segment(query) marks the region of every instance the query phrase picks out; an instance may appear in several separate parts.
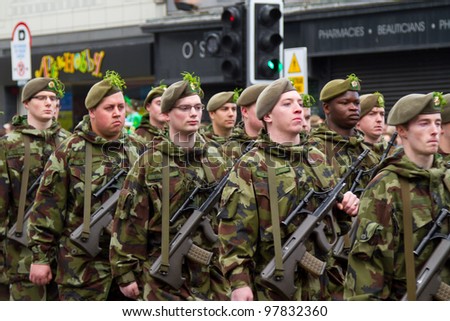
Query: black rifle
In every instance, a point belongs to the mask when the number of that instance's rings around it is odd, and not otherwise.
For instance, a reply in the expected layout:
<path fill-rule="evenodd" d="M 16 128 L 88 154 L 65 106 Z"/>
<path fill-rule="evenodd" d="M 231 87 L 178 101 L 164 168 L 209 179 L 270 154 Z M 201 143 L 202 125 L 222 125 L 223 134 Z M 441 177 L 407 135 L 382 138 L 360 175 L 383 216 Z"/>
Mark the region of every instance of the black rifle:
<path fill-rule="evenodd" d="M 23 226 L 21 231 L 17 231 L 17 222 L 9 229 L 7 234 L 8 238 L 17 242 L 24 246 L 28 246 L 28 234 L 27 236 L 28 221 L 32 210 L 33 204 L 31 204 L 26 210 L 24 215 L 23 222 Z M 40 175 L 33 183 L 27 191 L 27 198 L 31 197 L 38 187 L 42 178 L 43 174 L 42 172 Z"/>
<path fill-rule="evenodd" d="M 162 255 L 159 256 L 150 269 L 150 274 L 155 278 L 177 289 L 181 287 L 185 280 L 182 275 L 182 265 L 185 257 L 204 265 L 208 265 L 212 257 L 212 253 L 199 247 L 193 243 L 191 235 L 200 227 L 201 227 L 207 239 L 212 242 L 216 242 L 218 238 L 211 227 L 210 220 L 207 216 L 219 200 L 223 189 L 227 182 L 230 172 L 229 170 L 215 186 L 211 193 L 202 205 L 198 209 L 194 209 L 192 213 L 170 242 L 169 249 L 169 266 L 162 266 Z M 169 222 L 174 223 L 179 214 L 185 211 L 187 206 L 198 192 L 200 188 L 196 188 L 172 217 Z M 236 160 L 235 163 L 253 147 L 255 143 L 253 140 L 246 148 L 239 159 Z"/>
<path fill-rule="evenodd" d="M 348 260 L 348 255 L 351 249 L 353 243 L 356 238 L 356 234 L 358 226 L 358 222 L 357 217 L 352 218 L 352 223 L 349 232 L 345 235 L 340 236 L 338 240 L 333 248 L 333 257 L 343 260 Z M 371 179 L 376 172 L 376 171 L 389 154 L 390 150 L 394 144 L 397 136 L 397 132 L 394 132 L 384 151 L 380 160 L 379 164 L 368 170 L 364 170 L 362 169 L 358 170 L 357 174 L 349 191 L 355 194 L 362 194 L 363 188 L 357 189 L 357 187 L 361 185 L 361 180 L 363 176 L 369 176 Z"/>
<path fill-rule="evenodd" d="M 316 210 L 312 213 L 307 215 L 295 231 L 284 244 L 282 248 L 282 256 L 283 270 L 277 271 L 274 257 L 261 272 L 261 283 L 270 288 L 287 299 L 291 300 L 297 288 L 295 285 L 295 273 L 299 264 L 310 272 L 319 275 L 323 273 L 325 267 L 325 263 L 317 259 L 306 250 L 305 242 L 310 239 L 314 233 L 317 245 L 324 251 L 329 251 L 333 246 L 337 238 L 337 233 L 333 230 L 334 238 L 330 243 L 324 233 L 325 221 L 330 220 L 334 223 L 334 218 L 332 212 L 332 208 L 337 200 L 342 196 L 341 192 L 345 186 L 348 178 L 360 165 L 362 161 L 368 154 L 370 150 L 364 150 L 330 192 Z M 315 267 L 315 263 L 320 263 L 319 267 Z M 311 258 L 313 263 L 308 262 Z M 312 266 L 312 270 L 308 269 Z"/>
<path fill-rule="evenodd" d="M 121 190 L 121 185 L 119 184 L 121 176 L 126 175 L 127 172 L 122 168 L 112 179 L 95 193 L 93 195 L 96 199 L 100 196 L 108 189 L 115 189 L 115 191 L 91 216 L 89 226 L 90 233 L 88 234 L 83 231 L 83 223 L 79 226 L 71 233 L 70 238 L 77 246 L 81 248 L 92 257 L 95 257 L 102 250 L 99 245 L 101 234 L 105 230 L 111 234 L 113 216 Z"/>
<path fill-rule="evenodd" d="M 423 250 L 430 240 L 439 238 L 440 242 L 423 266 L 417 276 L 416 285 L 416 300 L 429 301 L 434 299 L 446 301 L 450 300 L 450 285 L 447 284 L 441 281 L 440 272 L 450 257 L 450 234 L 446 235 L 437 232 L 446 219 L 450 217 L 450 212 L 446 209 L 441 209 L 432 227 L 426 236 L 422 240 L 413 252 L 416 256 L 420 256 Z M 407 301 L 407 293 L 402 297 L 402 301 Z"/>

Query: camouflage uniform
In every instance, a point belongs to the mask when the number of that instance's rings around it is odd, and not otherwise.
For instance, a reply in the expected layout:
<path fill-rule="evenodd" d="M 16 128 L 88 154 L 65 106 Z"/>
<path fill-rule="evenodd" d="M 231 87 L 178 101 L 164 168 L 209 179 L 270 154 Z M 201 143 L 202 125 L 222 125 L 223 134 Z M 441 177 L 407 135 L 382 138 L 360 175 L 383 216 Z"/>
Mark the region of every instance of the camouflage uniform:
<path fill-rule="evenodd" d="M 407 158 L 404 154 L 403 149 L 399 149 L 392 157 L 386 160 L 386 165 L 369 184 L 362 195 L 359 210 L 359 218 L 360 222 L 357 234 L 357 239 L 349 256 L 348 269 L 345 281 L 345 289 L 344 298 L 348 300 L 399 300 L 406 292 L 406 281 L 404 245 L 403 204 L 400 187 L 399 177 L 403 177 L 409 182 L 413 227 L 413 243 L 414 249 L 428 232 L 431 222 L 442 207 L 448 208 L 450 197 L 450 173 L 443 165 L 440 159 L 435 157 L 432 168 L 428 170 L 421 169 Z M 431 254 L 436 244 L 430 241 L 420 256 L 414 258 L 416 274 Z M 450 278 L 450 269 L 448 261 L 441 275 L 443 282 L 449 284 Z M 448 219 L 441 227 L 442 233 L 449 234 L 450 224 Z"/>
<path fill-rule="evenodd" d="M 223 209 L 220 214 L 219 235 L 221 253 L 220 260 L 224 273 L 229 280 L 232 290 L 247 286 L 251 287 L 255 296 L 255 300 L 284 300 L 279 295 L 260 284 L 260 273 L 274 256 L 274 244 L 268 186 L 267 159 L 265 153 L 269 154 L 274 163 L 276 170 L 276 181 L 280 221 L 284 220 L 300 202 L 312 187 L 317 193 L 329 190 L 335 183 L 332 168 L 326 164 L 323 153 L 314 148 L 307 148 L 303 145 L 291 146 L 283 146 L 270 141 L 264 129 L 260 138 L 257 142 L 257 146 L 244 155 L 231 171 L 229 179 L 222 194 L 221 205 Z M 299 268 L 295 277 L 295 284 L 298 288 L 295 294 L 294 300 L 329 300 L 328 285 L 328 277 L 333 271 L 328 266 L 327 271 L 319 279 L 303 269 Z M 287 227 L 281 226 L 282 245 L 301 223 L 303 215 L 298 215 Z M 328 261 L 329 253 L 325 253 L 315 246 L 315 242 L 308 242 L 306 246 L 309 252 L 323 261 Z M 307 210 L 313 212 L 320 202 L 315 196 L 308 204 Z M 342 212 L 336 210 L 336 218 L 341 219 Z"/>
<path fill-rule="evenodd" d="M 147 113 L 145 114 L 144 114 L 140 124 L 136 130 L 134 131 L 135 135 L 143 138 L 143 141 L 147 142 L 152 141 L 155 137 L 162 136 L 166 135 L 166 130 L 162 130 L 150 124 L 149 118 L 149 114 Z"/>
<path fill-rule="evenodd" d="M 203 126 L 199 129 L 199 133 L 203 136 L 206 141 L 208 142 L 212 141 L 217 143 L 221 145 L 225 144 L 229 139 L 229 138 L 221 136 L 216 135 L 214 132 L 213 128 L 212 123 L 211 124 L 204 126 Z"/>
<path fill-rule="evenodd" d="M 169 160 L 170 168 L 170 211 L 171 215 L 177 210 L 196 186 L 206 186 L 214 182 L 208 181 L 205 171 L 205 167 L 210 169 L 216 181 L 224 175 L 226 167 L 217 148 L 209 144 L 204 144 L 197 133 L 196 146 L 188 152 L 174 144 L 169 140 L 161 139 L 159 143 L 155 143 L 139 160 L 128 175 L 120 196 L 115 216 L 110 256 L 113 274 L 121 286 L 137 281 L 144 300 L 226 300 L 229 294 L 229 288 L 218 267 L 218 244 L 207 240 L 201 230 L 197 231 L 193 236 L 194 243 L 204 249 L 215 253 L 212 263 L 208 266 L 204 266 L 186 259 L 183 264 L 183 276 L 187 279 L 178 291 L 170 286 L 150 276 L 149 269 L 161 253 L 162 196 L 162 155 L 166 154 Z M 185 211 L 170 227 L 170 240 L 174 235 L 184 223 L 190 211 Z M 195 207 L 199 207 L 209 194 L 209 189 L 197 195 L 193 201 Z M 217 232 L 216 214 L 211 215 L 213 229 Z"/>
<path fill-rule="evenodd" d="M 371 149 L 364 142 L 364 138 L 363 133 L 355 129 L 357 135 L 349 137 L 344 137 L 329 128 L 326 122 L 311 132 L 308 142 L 325 154 L 327 163 L 333 167 L 336 177 L 341 177 L 361 153 L 366 149 Z M 366 174 L 362 175 L 358 182 L 355 190 L 352 190 L 355 194 L 366 186 L 370 179 L 370 170 L 379 164 L 380 156 L 372 150 L 371 150 L 362 162 L 359 170 L 363 170 Z M 332 292 L 333 300 L 341 300 L 343 292 L 343 278 L 347 264 L 346 260 L 330 258 L 330 264 L 334 265 L 336 269 L 335 279 L 333 278 L 336 287 Z M 347 234 L 351 226 L 351 217 L 347 216 L 348 223 L 340 225 L 342 235 Z M 344 192 L 350 189 L 356 180 L 357 170 L 355 173 L 348 178 L 346 188 L 344 186 Z M 349 243 L 346 247 L 351 245 Z"/>
<path fill-rule="evenodd" d="M 70 133 L 62 128 L 57 122 L 53 121 L 50 127 L 44 130 L 38 130 L 28 124 L 26 116 L 15 116 L 12 121 L 14 131 L 3 137 L 0 142 L 0 195 L 0 241 L 5 243 L 6 260 L 1 263 L 3 273 L 8 274 L 3 276 L 4 281 L 11 282 L 11 298 L 15 300 L 38 300 L 53 299 L 57 297 L 56 288 L 52 283 L 48 286 L 47 290 L 54 289 L 46 295 L 45 287 L 33 285 L 28 279 L 31 260 L 31 251 L 20 243 L 7 238 L 5 234 L 16 222 L 17 218 L 25 151 L 24 136 L 30 137 L 30 170 L 27 190 L 34 183 L 41 173 L 49 156 L 55 149 Z M 35 192 L 26 199 L 25 211 L 33 202 Z"/>
<path fill-rule="evenodd" d="M 228 159 L 235 160 L 239 158 L 251 143 L 253 143 L 256 139 L 255 137 L 251 137 L 246 134 L 244 127 L 244 123 L 240 121 L 233 130 L 232 134 L 228 140 L 221 146 L 222 151 Z"/>
<path fill-rule="evenodd" d="M 121 139 L 109 141 L 95 134 L 91 129 L 89 116 L 87 114 L 74 130 L 74 134 L 68 138 L 50 158 L 45 169 L 43 180 L 38 190 L 29 225 L 30 246 L 33 253 L 33 264 L 48 264 L 53 258 L 53 249 L 57 249 L 57 268 L 56 281 L 59 287 L 60 299 L 65 300 L 105 300 L 116 294 L 110 291 L 112 284 L 111 268 L 109 262 L 109 251 L 110 235 L 103 233 L 100 237 L 100 246 L 102 250 L 96 257 L 92 257 L 83 250 L 75 245 L 70 238 L 70 234 L 83 223 L 84 198 L 86 158 L 86 142 L 92 143 L 92 193 L 96 192 L 103 186 L 122 168 L 131 168 L 130 158 L 137 159 L 139 154 L 143 151 L 143 145 L 136 141 L 123 130 Z M 115 192 L 107 189 L 98 198 L 92 197 L 92 213 Z"/>

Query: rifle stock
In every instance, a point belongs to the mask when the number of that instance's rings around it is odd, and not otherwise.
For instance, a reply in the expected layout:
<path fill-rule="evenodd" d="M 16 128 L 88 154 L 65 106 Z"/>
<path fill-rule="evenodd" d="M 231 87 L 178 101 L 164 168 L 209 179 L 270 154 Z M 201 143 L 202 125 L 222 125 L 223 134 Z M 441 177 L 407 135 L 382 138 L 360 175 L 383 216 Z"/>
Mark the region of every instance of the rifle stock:
<path fill-rule="evenodd" d="M 29 239 L 27 234 L 28 226 L 28 222 L 30 215 L 32 211 L 33 204 L 31 204 L 26 210 L 24 215 L 22 231 L 17 231 L 17 222 L 13 224 L 13 225 L 8 231 L 7 236 L 8 238 L 17 242 L 24 246 L 28 246 Z M 27 198 L 30 197 L 39 186 L 43 173 L 40 174 L 40 175 L 33 183 L 27 191 Z"/>
<path fill-rule="evenodd" d="M 336 200 L 338 200 L 349 176 L 359 167 L 362 161 L 367 155 L 370 150 L 364 150 L 322 202 L 313 213 L 308 214 L 292 235 L 287 240 L 283 245 L 282 250 L 282 255 L 283 271 L 276 271 L 275 257 L 270 261 L 262 271 L 260 275 L 261 279 L 261 283 L 270 288 L 287 299 L 292 299 L 297 288 L 295 285 L 295 274 L 298 264 L 310 271 L 312 268 L 302 266 L 302 262 L 305 262 L 305 255 L 313 256 L 306 251 L 305 243 L 314 233 L 317 244 L 322 250 L 329 251 L 333 246 L 337 238 L 336 236 L 331 244 L 328 242 L 323 230 L 324 226 L 324 220 L 329 219 L 334 219 L 331 212 Z M 323 261 L 319 268 L 314 269 L 316 274 L 321 275 L 325 268 L 326 263 Z"/>
<path fill-rule="evenodd" d="M 445 220 L 450 216 L 450 212 L 443 207 L 438 214 L 436 219 L 432 227 L 413 252 L 416 256 L 420 256 L 423 250 L 430 240 L 437 238 L 440 238 L 440 242 L 426 262 L 418 274 L 416 282 L 416 300 L 426 301 L 433 300 L 434 297 L 439 300 L 448 301 L 450 300 L 450 285 L 446 284 L 442 282 L 439 274 L 446 263 L 450 256 L 450 232 L 447 236 L 437 232 L 442 225 L 443 225 Z M 407 293 L 402 297 L 402 301 L 407 301 Z"/>

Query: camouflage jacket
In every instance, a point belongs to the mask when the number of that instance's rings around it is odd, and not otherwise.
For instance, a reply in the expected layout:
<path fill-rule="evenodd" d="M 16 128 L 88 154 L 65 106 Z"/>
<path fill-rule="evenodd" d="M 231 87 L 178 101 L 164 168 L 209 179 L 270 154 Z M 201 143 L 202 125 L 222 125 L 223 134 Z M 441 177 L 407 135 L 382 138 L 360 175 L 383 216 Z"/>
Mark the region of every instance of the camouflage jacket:
<path fill-rule="evenodd" d="M 245 131 L 243 122 L 239 122 L 233 130 L 233 132 L 229 139 L 221 146 L 222 151 L 227 158 L 233 161 L 239 158 L 243 153 L 251 148 L 255 142 L 257 138 L 248 136 L 248 135 Z M 252 146 L 248 145 L 252 144 Z"/>
<path fill-rule="evenodd" d="M 259 274 L 274 256 L 274 238 L 272 232 L 273 223 L 271 219 L 267 157 L 271 157 L 276 169 L 276 182 L 278 197 L 279 220 L 284 220 L 300 202 L 311 188 L 318 192 L 328 191 L 336 182 L 332 168 L 326 164 L 323 154 L 315 148 L 302 145 L 292 146 L 284 146 L 271 142 L 263 130 L 255 148 L 251 150 L 238 161 L 230 174 L 229 180 L 222 193 L 219 231 L 220 251 L 220 261 L 225 275 L 230 281 L 232 289 L 248 286 L 252 288 L 257 300 L 278 300 L 282 298 L 259 283 Z M 294 300 L 320 300 L 329 299 L 326 272 L 320 279 L 299 268 L 295 277 L 295 284 L 298 288 Z M 281 225 L 281 239 L 282 245 L 297 228 L 305 217 L 303 213 L 296 216 L 287 227 Z M 329 253 L 325 253 L 316 248 L 313 242 L 308 242 L 307 247 L 312 254 L 324 261 L 328 261 Z M 314 197 L 307 205 L 306 211 L 313 212 L 321 201 Z"/>
<path fill-rule="evenodd" d="M 131 161 L 135 161 L 144 149 L 144 145 L 136 141 L 123 130 L 123 135 L 117 140 L 109 141 L 95 134 L 91 129 L 89 116 L 87 114 L 76 127 L 73 133 L 52 155 L 46 165 L 43 179 L 39 187 L 30 220 L 29 229 L 30 244 L 33 254 L 33 263 L 48 264 L 52 259 L 53 249 L 58 248 L 58 269 L 56 279 L 57 283 L 78 287 L 84 284 L 90 284 L 110 276 L 109 259 L 109 250 L 110 236 L 104 232 L 100 237 L 100 245 L 103 251 L 93 258 L 70 240 L 70 234 L 83 223 L 83 213 L 85 201 L 85 183 L 91 184 L 93 194 L 110 181 L 112 177 L 122 169 L 128 170 L 131 166 Z M 91 201 L 92 214 L 114 193 L 115 188 L 105 190 L 98 198 L 92 196 Z M 86 142 L 92 143 L 92 173 L 91 182 L 85 182 L 86 156 Z"/>
<path fill-rule="evenodd" d="M 135 131 L 134 134 L 142 138 L 144 142 L 148 142 L 152 141 L 155 137 L 161 136 L 165 136 L 167 134 L 166 130 L 162 130 L 150 124 L 149 118 L 149 114 L 147 113 L 143 115 L 143 116 L 140 124 Z"/>
<path fill-rule="evenodd" d="M 405 156 L 403 150 L 399 149 L 394 155 L 386 160 L 386 165 L 367 186 L 361 198 L 359 209 L 359 218 L 360 222 L 355 242 L 348 261 L 348 269 L 345 281 L 345 287 L 344 298 L 348 300 L 399 300 L 406 292 L 405 258 L 404 249 L 404 209 L 399 178 L 406 179 L 409 185 L 413 226 L 413 243 L 414 249 L 428 232 L 430 225 L 441 208 L 449 208 L 450 200 L 450 171 L 444 167 L 439 157 L 434 160 L 433 168 L 426 170 L 419 168 Z M 414 258 L 417 274 L 432 252 L 437 243 L 429 242 L 420 256 Z M 442 281 L 449 284 L 450 278 L 449 260 L 442 274 Z M 440 231 L 447 235 L 450 230 L 450 220 L 446 220 Z"/>
<path fill-rule="evenodd" d="M 224 137 L 216 135 L 214 132 L 213 127 L 211 122 L 210 124 L 203 126 L 200 128 L 199 132 L 207 142 L 213 141 L 221 145 L 226 143 L 229 139 L 229 138 Z"/>
<path fill-rule="evenodd" d="M 310 133 L 308 143 L 315 147 L 325 154 L 327 163 L 333 166 L 336 176 L 341 177 L 361 153 L 366 149 L 371 150 L 361 164 L 360 170 L 361 169 L 368 172 L 378 164 L 380 159 L 380 156 L 364 143 L 364 137 L 361 131 L 357 131 L 357 136 L 343 137 L 334 131 L 329 129 L 326 123 L 315 129 Z M 370 179 L 370 175 L 363 175 L 361 180 L 359 182 L 359 187 L 363 189 Z M 356 176 L 356 173 L 349 177 L 347 185 L 349 189 L 355 180 Z"/>
<path fill-rule="evenodd" d="M 113 233 L 110 255 L 113 275 L 117 278 L 118 284 L 126 284 L 135 281 L 143 288 L 143 299 L 148 300 L 196 300 L 219 299 L 212 285 L 215 276 L 219 277 L 219 282 L 223 283 L 216 258 L 209 266 L 204 266 L 186 259 L 182 265 L 183 275 L 187 279 L 179 290 L 173 289 L 168 285 L 150 276 L 149 269 L 161 253 L 162 195 L 164 186 L 162 186 L 162 161 L 164 154 L 169 161 L 170 171 L 169 180 L 170 208 L 168 213 L 172 216 L 197 186 L 204 188 L 194 198 L 187 209 L 169 226 L 170 241 L 185 222 L 193 208 L 198 208 L 209 195 L 209 186 L 216 183 L 226 172 L 227 165 L 222 158 L 218 148 L 209 143 L 205 144 L 197 133 L 196 145 L 188 151 L 179 147 L 169 140 L 163 139 L 153 145 L 139 160 L 131 170 L 126 179 L 119 199 L 114 221 Z M 192 237 L 195 244 L 208 251 L 218 252 L 217 242 L 213 243 L 206 238 L 200 228 Z M 213 229 L 217 232 L 217 223 L 215 219 L 215 215 L 211 215 Z M 227 292 L 220 298 L 226 298 Z"/>
<path fill-rule="evenodd" d="M 28 185 L 28 190 L 31 186 L 39 177 L 43 170 L 47 160 L 51 154 L 55 149 L 70 133 L 64 129 L 55 121 L 51 124 L 50 128 L 43 130 L 38 130 L 28 124 L 27 120 L 27 116 L 15 116 L 12 121 L 14 127 L 14 131 L 3 137 L 0 141 L 0 240 L 4 240 L 6 231 L 17 221 L 18 207 L 23 172 L 25 148 L 23 137 L 26 135 L 30 140 L 30 167 Z M 8 239 L 5 241 L 7 256 L 7 269 L 12 281 L 18 278 L 23 278 L 27 279 L 30 265 L 30 253 L 28 249 L 19 243 Z M 33 202 L 36 191 L 35 189 L 26 199 L 25 211 Z M 0 266 L 3 266 L 4 262 L 0 262 Z"/>

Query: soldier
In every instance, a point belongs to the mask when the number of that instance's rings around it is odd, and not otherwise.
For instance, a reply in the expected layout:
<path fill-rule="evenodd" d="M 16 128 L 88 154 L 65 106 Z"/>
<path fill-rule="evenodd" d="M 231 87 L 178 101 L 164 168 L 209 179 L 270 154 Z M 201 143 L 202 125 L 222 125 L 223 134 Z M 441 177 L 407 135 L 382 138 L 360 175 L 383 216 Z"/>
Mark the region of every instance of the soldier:
<path fill-rule="evenodd" d="M 355 243 L 348 259 L 348 268 L 345 281 L 345 300 L 399 300 L 407 293 L 407 288 L 416 283 L 415 277 L 434 249 L 437 243 L 429 242 L 420 255 L 414 256 L 413 251 L 428 232 L 440 209 L 449 207 L 450 197 L 449 187 L 450 173 L 437 155 L 441 125 L 440 111 L 443 104 L 442 96 L 437 93 L 424 94 L 410 94 L 399 99 L 388 115 L 388 124 L 396 126 L 398 134 L 402 138 L 403 147 L 396 150 L 394 155 L 386 159 L 380 171 L 368 185 L 363 193 L 359 210 L 359 218 L 360 222 Z M 447 263 L 442 272 L 443 282 L 450 284 L 450 271 L 447 257 Z M 448 215 L 442 223 L 440 232 L 448 236 L 450 223 Z"/>
<path fill-rule="evenodd" d="M 439 146 L 439 153 L 443 156 L 446 161 L 450 161 L 450 93 L 443 96 L 445 101 L 442 112 L 441 117 L 442 118 L 441 131 Z"/>
<path fill-rule="evenodd" d="M 180 257 L 181 273 L 185 279 L 178 289 L 150 274 L 150 270 L 158 257 L 162 256 L 161 265 L 167 269 L 168 262 L 164 262 L 169 249 L 169 244 L 191 214 L 192 210 L 180 210 L 181 205 L 188 199 L 188 208 L 199 207 L 210 193 L 209 185 L 216 183 L 225 173 L 227 166 L 223 160 L 217 144 L 205 143 L 198 132 L 204 106 L 201 101 L 203 94 L 198 77 L 185 72 L 183 79 L 169 86 L 162 96 L 161 111 L 169 120 L 168 138 L 160 138 L 158 142 L 154 142 L 147 152 L 140 158 L 128 175 L 120 196 L 114 222 L 110 256 L 113 274 L 120 286 L 121 291 L 128 297 L 149 300 L 227 300 L 229 292 L 226 281 L 220 273 L 217 259 L 218 243 L 208 239 L 201 228 L 190 236 L 196 245 L 207 251 L 215 253 L 210 264 L 204 263 L 200 264 L 190 259 Z M 213 214 L 211 223 L 214 230 L 217 231 L 217 223 Z M 199 193 L 189 197 L 196 187 L 200 188 Z M 174 216 L 178 209 L 180 215 Z"/>
<path fill-rule="evenodd" d="M 302 94 L 303 106 L 303 110 L 304 120 L 302 128 L 302 132 L 308 134 L 311 130 L 311 118 L 312 114 L 311 113 L 311 109 L 316 101 L 315 100 L 313 96 L 308 94 Z"/>
<path fill-rule="evenodd" d="M 122 90 L 126 84 L 118 74 L 108 70 L 104 79 L 93 85 L 86 96 L 85 103 L 88 113 L 76 127 L 73 134 L 53 153 L 46 165 L 43 178 L 39 187 L 30 220 L 29 229 L 30 245 L 33 255 L 29 280 L 38 285 L 45 285 L 51 280 L 52 274 L 49 264 L 57 252 L 57 268 L 56 279 L 61 300 L 118 300 L 124 298 L 118 289 L 114 287 L 109 260 L 110 235 L 106 230 L 99 235 L 93 236 L 95 230 L 91 225 L 91 216 L 114 192 L 113 188 L 105 190 L 97 196 L 93 195 L 123 169 L 127 171 L 143 150 L 143 145 L 127 134 L 124 128 L 125 116 L 125 102 Z M 100 253 L 93 256 L 75 242 L 71 235 L 79 226 L 83 227 L 83 235 L 89 238 L 89 242 L 97 236 L 99 240 Z M 116 179 L 122 181 L 125 175 Z"/>
<path fill-rule="evenodd" d="M 360 118 L 356 126 L 357 129 L 364 133 L 364 142 L 374 150 L 381 157 L 387 144 L 384 140 L 383 135 L 385 124 L 385 109 L 384 96 L 378 92 L 373 93 L 360 96 Z"/>
<path fill-rule="evenodd" d="M 164 114 L 161 113 L 161 97 L 167 87 L 167 86 L 162 84 L 158 86 L 151 89 L 146 98 L 144 102 L 144 106 L 147 112 L 148 113 L 144 114 L 141 122 L 138 128 L 136 129 L 135 134 L 143 138 L 145 142 L 152 141 L 155 136 L 165 135 L 165 131 L 167 120 Z"/>
<path fill-rule="evenodd" d="M 364 142 L 364 135 L 359 131 L 355 127 L 359 120 L 360 111 L 359 106 L 360 102 L 359 98 L 360 82 L 356 75 L 352 74 L 345 79 L 337 79 L 329 81 L 322 89 L 320 95 L 320 99 L 323 103 L 323 109 L 326 116 L 325 123 L 318 128 L 311 132 L 308 142 L 325 154 L 327 163 L 333 167 L 335 176 L 340 177 L 347 171 L 350 166 L 364 150 L 369 149 L 370 153 L 366 156 L 361 165 L 360 169 L 368 172 L 378 164 L 379 156 L 368 147 Z M 336 284 L 336 289 L 332 291 L 334 300 L 341 300 L 343 293 L 343 280 L 347 263 L 344 255 L 339 255 L 335 264 L 334 276 L 331 281 Z M 368 174 L 358 178 L 356 172 L 347 179 L 346 190 L 351 190 L 356 193 L 356 188 L 364 188 L 371 176 Z M 343 236 L 347 234 L 351 227 L 350 217 L 348 224 L 340 223 L 339 230 L 339 234 Z M 351 242 L 346 241 L 345 249 L 351 246 Z M 352 184 L 356 181 L 356 185 Z"/>
<path fill-rule="evenodd" d="M 236 102 L 240 108 L 242 120 L 234 129 L 230 138 L 222 147 L 223 150 L 226 156 L 232 159 L 238 159 L 247 148 L 257 137 L 259 132 L 263 127 L 263 122 L 256 117 L 256 101 L 263 89 L 267 87 L 267 84 L 256 84 L 250 86 L 243 90 Z"/>
<path fill-rule="evenodd" d="M 57 287 L 53 282 L 49 282 L 48 287 L 36 286 L 29 281 L 29 272 L 31 260 L 31 253 L 27 246 L 13 239 L 5 238 L 5 233 L 16 223 L 18 231 L 26 233 L 26 221 L 24 222 L 25 213 L 32 204 L 37 190 L 31 188 L 41 175 L 48 157 L 65 138 L 70 134 L 65 130 L 53 119 L 56 102 L 64 95 L 64 86 L 59 80 L 50 78 L 35 78 L 26 83 L 22 92 L 22 101 L 27 112 L 27 116 L 15 116 L 12 121 L 14 130 L 2 138 L 0 142 L 0 203 L 0 240 L 5 243 L 6 261 L 0 265 L 5 267 L 2 283 L 10 284 L 10 300 L 53 300 L 57 298 Z"/>
<path fill-rule="evenodd" d="M 314 148 L 308 148 L 301 144 L 299 133 L 303 126 L 302 99 L 298 93 L 286 77 L 273 82 L 261 92 L 256 104 L 256 116 L 263 121 L 265 127 L 261 132 L 255 147 L 242 157 L 233 168 L 222 194 L 219 229 L 220 253 L 220 260 L 224 274 L 229 281 L 232 289 L 231 300 L 282 300 L 284 297 L 260 283 L 260 274 L 262 270 L 277 253 L 277 239 L 282 243 L 293 233 L 304 218 L 304 214 L 298 215 L 286 228 L 280 224 L 304 197 L 310 188 L 318 192 L 327 190 L 336 183 L 331 168 L 327 165 L 321 152 Z M 295 275 L 295 284 L 298 288 L 293 300 L 329 300 L 327 289 L 328 278 L 326 273 L 318 277 L 300 267 Z M 338 208 L 352 215 L 356 214 L 358 201 L 354 194 L 347 192 Z M 306 247 L 321 260 L 326 261 L 329 254 L 315 248 L 311 241 Z M 308 203 L 308 209 L 313 211 L 318 204 L 317 199 Z M 276 204 L 271 204 L 270 199 L 277 199 Z M 268 191 L 271 185 L 275 193 Z M 270 177 L 275 177 L 274 181 L 270 181 Z"/>
<path fill-rule="evenodd" d="M 211 121 L 211 124 L 201 129 L 201 132 L 207 141 L 214 141 L 220 144 L 224 144 L 232 134 L 237 118 L 237 107 L 236 102 L 239 95 L 239 91 L 230 91 L 228 92 L 221 92 L 212 96 L 208 102 L 207 107 Z"/>

